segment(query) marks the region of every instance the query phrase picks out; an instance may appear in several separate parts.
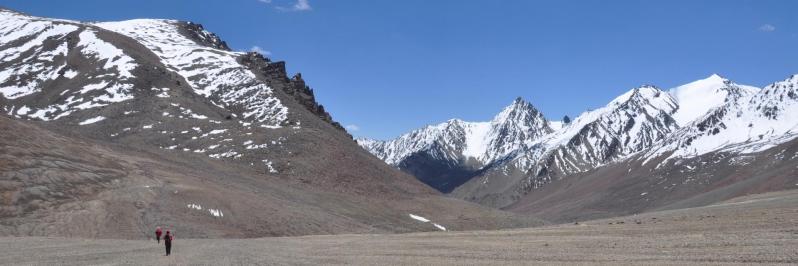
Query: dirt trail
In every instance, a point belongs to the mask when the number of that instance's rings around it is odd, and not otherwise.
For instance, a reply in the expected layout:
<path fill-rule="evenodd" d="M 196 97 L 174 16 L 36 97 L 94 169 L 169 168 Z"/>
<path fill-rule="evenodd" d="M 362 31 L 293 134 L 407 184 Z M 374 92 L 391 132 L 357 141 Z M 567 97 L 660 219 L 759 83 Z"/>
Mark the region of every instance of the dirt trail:
<path fill-rule="evenodd" d="M 64 238 L 0 238 L 0 263 L 7 265 L 38 264 L 92 265 L 98 264 L 161 265 L 216 265 L 283 264 L 316 265 L 327 264 L 394 265 L 474 265 L 582 264 L 629 265 L 651 264 L 666 265 L 747 265 L 756 263 L 795 265 L 798 261 L 798 190 L 793 190 L 745 197 L 707 207 L 657 212 L 631 216 L 535 228 L 510 230 L 399 234 L 391 235 L 343 235 L 242 239 L 183 239 L 177 238 L 172 256 L 165 257 L 161 246 L 152 241 L 68 239 Z"/>

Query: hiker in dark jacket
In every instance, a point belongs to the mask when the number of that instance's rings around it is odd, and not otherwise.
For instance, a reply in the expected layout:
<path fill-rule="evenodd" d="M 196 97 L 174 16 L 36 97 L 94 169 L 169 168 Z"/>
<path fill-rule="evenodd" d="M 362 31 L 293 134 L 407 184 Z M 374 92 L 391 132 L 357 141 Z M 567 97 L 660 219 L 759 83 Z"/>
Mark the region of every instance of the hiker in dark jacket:
<path fill-rule="evenodd" d="M 162 235 L 162 231 L 160 227 L 157 227 L 155 231 L 155 234 L 157 242 L 160 243 L 161 235 Z"/>
<path fill-rule="evenodd" d="M 173 235 L 170 234 L 170 231 L 166 231 L 166 235 L 165 233 L 164 238 L 166 252 L 166 256 L 169 256 L 171 252 L 171 247 L 173 239 Z"/>

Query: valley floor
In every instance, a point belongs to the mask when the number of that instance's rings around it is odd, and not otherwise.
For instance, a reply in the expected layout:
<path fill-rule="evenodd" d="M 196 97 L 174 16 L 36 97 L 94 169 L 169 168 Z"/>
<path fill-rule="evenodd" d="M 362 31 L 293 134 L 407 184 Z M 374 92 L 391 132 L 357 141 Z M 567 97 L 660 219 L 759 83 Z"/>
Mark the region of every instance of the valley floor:
<path fill-rule="evenodd" d="M 275 264 L 325 265 L 330 264 L 401 265 L 481 264 L 500 265 L 533 264 L 602 264 L 615 265 L 666 264 L 714 265 L 749 264 L 797 264 L 798 260 L 798 190 L 792 190 L 744 197 L 705 207 L 647 213 L 639 215 L 535 228 L 492 231 L 444 232 L 385 235 L 339 235 L 250 239 L 180 239 L 176 238 L 172 257 L 163 256 L 163 247 L 153 241 L 50 238 L 0 238 L 0 264 L 9 265 L 33 264 L 84 265 L 94 264 L 173 265 L 204 264 L 208 265 Z"/>

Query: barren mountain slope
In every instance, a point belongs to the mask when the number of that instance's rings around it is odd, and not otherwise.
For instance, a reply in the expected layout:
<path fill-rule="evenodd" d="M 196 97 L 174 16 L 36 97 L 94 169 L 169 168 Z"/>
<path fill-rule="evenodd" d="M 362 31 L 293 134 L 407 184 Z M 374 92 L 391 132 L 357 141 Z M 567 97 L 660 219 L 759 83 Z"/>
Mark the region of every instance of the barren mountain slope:
<path fill-rule="evenodd" d="M 0 142 L 2 211 L 0 215 L 0 235 L 72 236 L 109 238 L 146 238 L 155 226 L 166 226 L 186 237 L 237 237 L 378 232 L 404 232 L 438 230 L 430 223 L 423 223 L 411 218 L 410 213 L 426 217 L 450 230 L 509 227 L 535 224 L 503 212 L 489 209 L 454 199 L 449 199 L 427 191 L 415 192 L 383 190 L 381 195 L 346 193 L 300 181 L 262 174 L 247 167 L 218 161 L 199 155 L 174 154 L 63 136 L 33 125 L 0 117 L 0 128 L 6 135 Z"/>
<path fill-rule="evenodd" d="M 44 235 L 141 238 L 156 225 L 170 226 L 191 237 L 243 237 L 362 232 L 407 232 L 421 230 L 439 230 L 433 222 L 452 230 L 525 225 L 538 222 L 443 196 L 413 178 L 390 167 L 360 148 L 318 103 L 300 75 L 289 77 L 282 62 L 272 62 L 258 54 L 230 51 L 222 40 L 195 23 L 151 19 L 104 23 L 88 23 L 35 17 L 0 9 L 0 108 L 17 122 L 4 118 L 3 156 L 10 158 L 0 171 L 3 188 L 3 235 Z M 411 218 L 410 213 L 432 219 L 428 224 Z"/>
<path fill-rule="evenodd" d="M 532 213 L 556 222 L 569 222 L 662 210 L 703 206 L 740 196 L 798 188 L 798 139 L 762 152 L 742 155 L 734 153 L 713 153 L 693 158 L 666 162 L 661 159 L 641 165 L 641 160 L 631 160 L 608 165 L 595 170 L 555 181 L 526 195 L 506 209 L 523 213 Z"/>

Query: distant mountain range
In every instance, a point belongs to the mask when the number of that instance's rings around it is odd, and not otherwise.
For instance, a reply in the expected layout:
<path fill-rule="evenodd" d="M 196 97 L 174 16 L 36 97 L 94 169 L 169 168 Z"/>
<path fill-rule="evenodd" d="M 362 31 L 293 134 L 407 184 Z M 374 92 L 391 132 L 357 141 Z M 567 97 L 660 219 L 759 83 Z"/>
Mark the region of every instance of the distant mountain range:
<path fill-rule="evenodd" d="M 798 133 L 798 76 L 794 75 L 782 81 L 771 84 L 763 89 L 739 84 L 714 74 L 707 78 L 667 90 L 648 85 L 633 89 L 617 97 L 604 107 L 585 112 L 568 123 L 547 120 L 533 105 L 519 98 L 503 110 L 491 122 L 467 122 L 456 119 L 418 129 L 391 140 L 357 139 L 360 145 L 387 163 L 407 172 L 439 190 L 458 197 L 497 207 L 511 208 L 533 194 L 545 194 L 543 188 L 573 177 L 595 174 L 602 168 L 624 167 L 625 175 L 644 168 L 653 174 L 653 169 L 668 168 L 671 172 L 664 178 L 688 178 L 682 173 L 673 173 L 674 169 L 684 167 L 683 162 L 698 158 L 703 165 L 722 163 L 707 161 L 703 158 L 719 155 L 736 158 L 748 158 L 791 142 Z M 707 173 L 715 178 L 727 177 L 728 172 Z M 787 183 L 782 188 L 790 188 L 796 183 Z M 630 191 L 629 193 L 646 194 L 646 191 Z M 778 157 L 794 159 L 795 154 Z"/>

